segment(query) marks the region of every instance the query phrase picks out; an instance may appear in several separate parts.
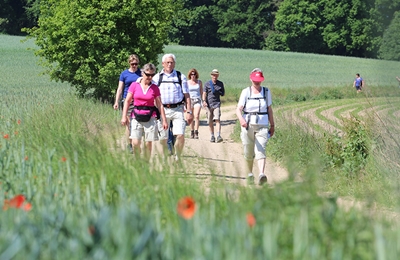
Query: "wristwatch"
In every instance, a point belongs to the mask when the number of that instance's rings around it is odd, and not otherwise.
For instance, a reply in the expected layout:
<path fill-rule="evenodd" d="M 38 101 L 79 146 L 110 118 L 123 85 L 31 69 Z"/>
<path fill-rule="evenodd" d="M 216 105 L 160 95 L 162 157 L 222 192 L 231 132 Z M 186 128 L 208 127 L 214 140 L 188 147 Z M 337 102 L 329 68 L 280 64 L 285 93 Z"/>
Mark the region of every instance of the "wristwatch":
<path fill-rule="evenodd" d="M 192 114 L 192 111 L 186 111 L 186 113 L 191 114 Z"/>

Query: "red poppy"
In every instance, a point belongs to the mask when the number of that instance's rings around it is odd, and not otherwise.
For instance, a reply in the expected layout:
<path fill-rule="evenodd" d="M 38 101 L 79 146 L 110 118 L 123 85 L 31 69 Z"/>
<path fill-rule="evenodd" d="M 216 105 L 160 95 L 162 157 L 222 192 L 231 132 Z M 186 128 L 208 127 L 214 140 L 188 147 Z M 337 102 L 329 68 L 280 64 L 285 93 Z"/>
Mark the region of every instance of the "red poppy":
<path fill-rule="evenodd" d="M 6 135 L 3 135 L 4 140 L 5 139 L 9 139 L 9 135 L 8 134 L 4 134 Z"/>
<path fill-rule="evenodd" d="M 61 160 L 62 162 L 66 162 L 67 160 L 67 158 L 66 157 L 62 157 Z"/>
<path fill-rule="evenodd" d="M 21 124 L 21 120 L 19 119 L 18 118 L 17 124 L 20 125 Z"/>
<path fill-rule="evenodd" d="M 28 160 L 28 156 L 25 156 L 24 160 L 27 161 Z"/>
<path fill-rule="evenodd" d="M 26 211 L 30 211 L 32 207 L 33 206 L 29 203 L 25 203 L 26 198 L 22 195 L 16 195 L 15 197 L 9 200 L 4 200 L 4 203 L 3 210 L 6 210 L 11 207 L 14 208 L 20 208 Z"/>
<path fill-rule="evenodd" d="M 194 216 L 196 209 L 196 203 L 194 199 L 190 197 L 184 197 L 179 200 L 177 204 L 177 212 L 182 218 L 186 219 L 190 219 Z"/>
<path fill-rule="evenodd" d="M 248 225 L 251 227 L 255 226 L 256 222 L 256 220 L 253 214 L 251 213 L 247 213 L 246 217 Z"/>

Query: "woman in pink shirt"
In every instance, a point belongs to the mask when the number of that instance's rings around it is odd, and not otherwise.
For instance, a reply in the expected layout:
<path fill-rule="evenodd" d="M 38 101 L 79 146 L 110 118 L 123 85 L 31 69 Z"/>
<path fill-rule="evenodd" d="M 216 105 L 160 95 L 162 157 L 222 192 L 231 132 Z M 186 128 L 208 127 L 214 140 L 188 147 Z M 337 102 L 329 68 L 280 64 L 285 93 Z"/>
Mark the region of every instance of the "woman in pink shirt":
<path fill-rule="evenodd" d="M 142 72 L 142 79 L 138 82 L 133 82 L 130 86 L 125 101 L 126 105 L 133 101 L 134 107 L 130 116 L 132 118 L 131 125 L 130 140 L 131 138 L 135 156 L 139 156 L 141 152 L 141 140 L 144 131 L 145 145 L 144 157 L 149 161 L 152 148 L 152 142 L 158 140 L 157 118 L 160 114 L 165 131 L 168 127 L 163 106 L 161 100 L 159 87 L 152 83 L 152 77 L 155 75 L 156 69 L 154 65 L 150 63 L 143 65 Z M 129 107 L 124 105 L 121 121 L 122 126 L 128 123 L 126 115 Z"/>

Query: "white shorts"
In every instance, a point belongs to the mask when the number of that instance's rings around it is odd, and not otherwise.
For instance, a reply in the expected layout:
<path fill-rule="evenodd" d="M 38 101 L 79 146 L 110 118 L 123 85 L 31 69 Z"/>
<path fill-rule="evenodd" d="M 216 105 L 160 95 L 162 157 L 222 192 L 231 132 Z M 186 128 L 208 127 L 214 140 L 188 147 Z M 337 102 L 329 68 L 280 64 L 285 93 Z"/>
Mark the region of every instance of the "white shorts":
<path fill-rule="evenodd" d="M 253 160 L 254 158 L 258 160 L 266 158 L 266 147 L 268 140 L 268 134 L 269 128 L 267 127 L 252 126 L 250 125 L 247 131 L 245 127 L 241 127 L 241 138 L 244 150 L 244 156 L 246 160 Z"/>
<path fill-rule="evenodd" d="M 157 121 L 155 117 L 151 117 L 151 119 L 147 122 L 139 122 L 134 118 L 131 119 L 130 139 L 135 139 L 140 140 L 142 137 L 144 131 L 144 135 L 145 141 L 158 141 Z"/>
<path fill-rule="evenodd" d="M 191 98 L 191 106 L 192 108 L 197 107 L 201 107 L 201 99 L 199 98 Z"/>
<path fill-rule="evenodd" d="M 172 121 L 173 125 L 172 129 L 173 135 L 184 135 L 186 127 L 186 122 L 184 116 L 184 114 L 183 105 L 181 105 L 175 108 L 170 108 L 164 107 L 164 109 L 166 116 L 168 126 L 169 126 L 171 121 Z M 163 130 L 161 120 L 158 120 L 158 125 L 159 139 L 162 140 L 168 139 L 168 128 L 167 130 Z"/>

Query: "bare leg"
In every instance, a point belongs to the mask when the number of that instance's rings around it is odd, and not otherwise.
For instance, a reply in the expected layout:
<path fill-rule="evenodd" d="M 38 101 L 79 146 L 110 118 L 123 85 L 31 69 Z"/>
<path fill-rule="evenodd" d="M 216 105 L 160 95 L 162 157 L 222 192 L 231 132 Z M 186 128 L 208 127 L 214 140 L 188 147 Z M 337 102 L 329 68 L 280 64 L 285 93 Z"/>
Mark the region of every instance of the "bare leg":
<path fill-rule="evenodd" d="M 150 141 L 148 142 L 146 142 L 145 145 L 146 147 L 145 148 L 144 155 L 146 160 L 149 161 L 150 159 L 151 154 L 152 150 L 152 142 Z"/>
<path fill-rule="evenodd" d="M 132 143 L 133 149 L 135 156 L 140 156 L 141 150 L 141 140 L 139 139 L 132 139 Z"/>
<path fill-rule="evenodd" d="M 215 125 L 217 126 L 215 126 L 218 133 L 221 133 L 221 127 L 220 120 L 215 120 Z"/>
<path fill-rule="evenodd" d="M 200 113 L 201 107 L 199 106 L 195 106 L 194 109 L 193 113 L 194 115 L 194 119 L 192 123 L 192 125 L 194 124 L 194 130 L 198 130 L 199 129 L 200 117 Z M 193 128 L 191 128 L 192 129 L 193 131 Z"/>
<path fill-rule="evenodd" d="M 176 136 L 175 147 L 176 155 L 177 155 L 179 159 L 181 155 L 183 150 L 185 141 L 184 136 L 185 135 L 178 135 Z"/>

